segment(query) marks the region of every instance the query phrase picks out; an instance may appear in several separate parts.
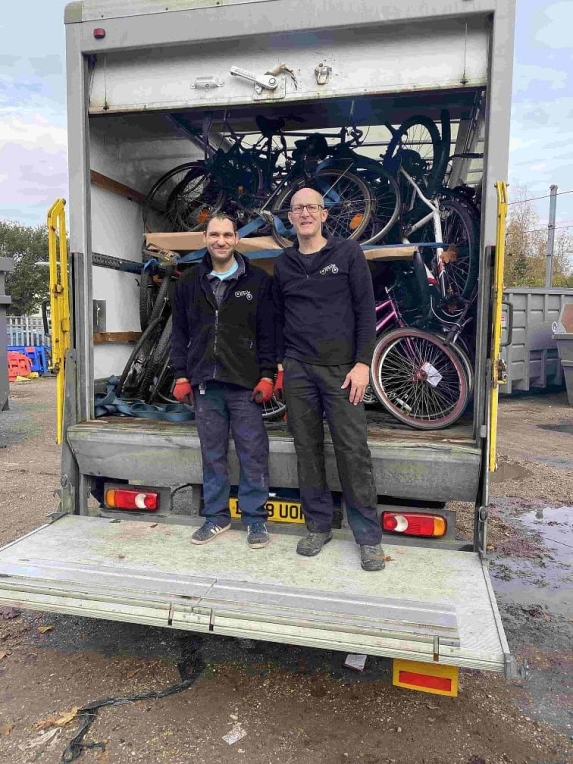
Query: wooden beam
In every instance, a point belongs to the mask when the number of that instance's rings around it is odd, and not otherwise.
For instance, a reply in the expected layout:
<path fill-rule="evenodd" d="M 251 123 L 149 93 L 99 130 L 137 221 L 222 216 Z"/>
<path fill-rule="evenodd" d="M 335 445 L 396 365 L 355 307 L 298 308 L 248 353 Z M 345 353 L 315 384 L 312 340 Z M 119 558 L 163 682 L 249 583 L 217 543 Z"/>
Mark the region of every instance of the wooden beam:
<path fill-rule="evenodd" d="M 126 332 L 95 332 L 93 335 L 93 340 L 94 344 L 115 343 L 132 343 L 137 341 L 141 336 L 142 332 L 132 331 L 128 331 Z"/>
<path fill-rule="evenodd" d="M 116 194 L 142 205 L 145 200 L 145 195 L 132 188 L 117 181 L 94 170 L 90 170 L 90 174 L 91 182 L 95 185 Z"/>

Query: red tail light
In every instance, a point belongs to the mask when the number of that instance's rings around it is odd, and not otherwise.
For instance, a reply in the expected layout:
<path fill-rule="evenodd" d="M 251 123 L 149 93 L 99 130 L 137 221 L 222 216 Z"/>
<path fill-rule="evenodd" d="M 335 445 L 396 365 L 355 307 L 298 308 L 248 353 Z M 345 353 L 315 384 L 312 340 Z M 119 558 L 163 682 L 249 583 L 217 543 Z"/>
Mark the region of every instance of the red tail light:
<path fill-rule="evenodd" d="M 156 511 L 159 507 L 159 495 L 157 492 L 143 491 L 135 489 L 107 489 L 105 497 L 106 505 L 111 508 L 119 508 L 127 510 L 131 510 Z"/>
<path fill-rule="evenodd" d="M 446 520 L 443 516 L 408 512 L 399 513 L 393 512 L 384 512 L 382 515 L 382 526 L 384 531 L 396 533 L 401 533 L 405 535 L 432 537 L 439 537 L 445 535 L 447 526 Z"/>

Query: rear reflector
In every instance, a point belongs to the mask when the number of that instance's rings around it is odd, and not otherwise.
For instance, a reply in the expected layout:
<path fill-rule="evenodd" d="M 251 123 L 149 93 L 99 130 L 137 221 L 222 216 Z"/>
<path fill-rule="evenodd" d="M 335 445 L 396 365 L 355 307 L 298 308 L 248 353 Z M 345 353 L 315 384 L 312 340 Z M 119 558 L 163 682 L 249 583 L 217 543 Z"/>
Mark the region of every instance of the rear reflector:
<path fill-rule="evenodd" d="M 106 505 L 111 508 L 130 510 L 156 511 L 159 507 L 159 493 L 147 491 L 142 491 L 135 489 L 107 489 L 105 496 Z"/>
<path fill-rule="evenodd" d="M 382 512 L 382 529 L 387 532 L 400 533 L 405 535 L 429 537 L 439 537 L 445 535 L 447 526 L 446 520 L 443 516 L 410 512 L 404 512 L 400 513 L 392 512 Z"/>
<path fill-rule="evenodd" d="M 449 666 L 397 659 L 393 660 L 393 685 L 429 693 L 457 697 L 458 691 L 458 677 L 459 669 L 454 666 Z"/>

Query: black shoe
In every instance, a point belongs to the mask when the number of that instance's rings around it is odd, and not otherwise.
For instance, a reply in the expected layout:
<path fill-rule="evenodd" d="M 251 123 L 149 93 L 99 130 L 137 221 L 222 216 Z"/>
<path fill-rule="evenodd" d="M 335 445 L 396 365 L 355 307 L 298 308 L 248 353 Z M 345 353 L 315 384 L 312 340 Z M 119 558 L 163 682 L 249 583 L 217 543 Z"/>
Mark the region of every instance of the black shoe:
<path fill-rule="evenodd" d="M 331 531 L 321 533 L 309 531 L 307 537 L 299 541 L 297 545 L 296 551 L 299 555 L 311 557 L 318 555 L 324 545 L 330 541 L 333 537 Z"/>
<path fill-rule="evenodd" d="M 210 521 L 206 521 L 191 537 L 191 543 L 198 545 L 206 544 L 212 540 L 218 535 L 230 529 L 231 523 L 224 527 L 220 526 L 214 522 Z"/>
<path fill-rule="evenodd" d="M 248 546 L 253 549 L 266 547 L 270 542 L 270 537 L 264 522 L 256 522 L 248 526 L 247 541 Z"/>
<path fill-rule="evenodd" d="M 378 571 L 385 568 L 385 555 L 381 544 L 375 545 L 360 545 L 361 561 L 361 566 L 364 571 Z"/>

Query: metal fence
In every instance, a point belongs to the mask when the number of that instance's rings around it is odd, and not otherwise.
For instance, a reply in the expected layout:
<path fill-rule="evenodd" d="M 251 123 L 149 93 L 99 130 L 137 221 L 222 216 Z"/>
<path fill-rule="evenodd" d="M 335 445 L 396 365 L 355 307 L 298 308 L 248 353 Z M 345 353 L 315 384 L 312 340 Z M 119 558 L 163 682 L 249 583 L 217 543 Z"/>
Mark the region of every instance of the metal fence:
<path fill-rule="evenodd" d="M 44 332 L 43 322 L 41 317 L 31 316 L 6 316 L 7 328 L 7 345 L 12 346 L 37 346 L 48 345 L 49 341 Z"/>

